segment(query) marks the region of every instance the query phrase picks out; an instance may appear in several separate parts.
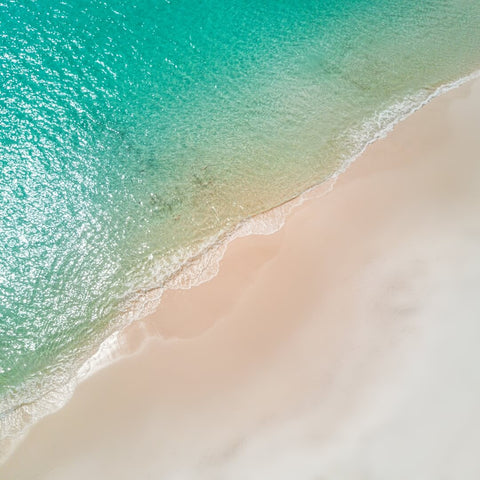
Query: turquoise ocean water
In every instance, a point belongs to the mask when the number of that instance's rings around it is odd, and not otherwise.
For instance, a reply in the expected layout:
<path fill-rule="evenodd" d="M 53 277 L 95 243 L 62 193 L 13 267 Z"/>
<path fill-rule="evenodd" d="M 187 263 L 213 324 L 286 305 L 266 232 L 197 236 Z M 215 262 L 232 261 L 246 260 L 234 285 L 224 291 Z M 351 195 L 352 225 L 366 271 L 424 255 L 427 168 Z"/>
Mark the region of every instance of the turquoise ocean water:
<path fill-rule="evenodd" d="M 36 405 L 73 379 L 79 367 L 111 333 L 123 325 L 148 292 L 163 285 L 182 266 L 212 243 L 221 241 L 240 221 L 287 201 L 332 175 L 382 129 L 421 103 L 439 87 L 480 69 L 480 2 L 472 0 L 266 0 L 184 1 L 4 0 L 0 2 L 0 422 L 3 437 L 13 434 L 40 414 Z"/>

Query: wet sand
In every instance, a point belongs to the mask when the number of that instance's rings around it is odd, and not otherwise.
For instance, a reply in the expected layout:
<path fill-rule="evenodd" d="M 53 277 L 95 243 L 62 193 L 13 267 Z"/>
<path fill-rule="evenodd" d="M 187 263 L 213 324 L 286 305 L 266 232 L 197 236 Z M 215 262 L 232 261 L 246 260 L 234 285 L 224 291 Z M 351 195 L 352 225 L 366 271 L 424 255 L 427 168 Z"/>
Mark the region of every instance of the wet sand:
<path fill-rule="evenodd" d="M 189 290 L 169 291 L 156 313 L 126 329 L 121 339 L 126 356 L 82 382 L 65 408 L 37 423 L 0 471 L 1 479 L 243 479 L 400 479 L 480 479 L 480 372 L 480 253 L 480 80 L 475 80 L 437 98 L 397 126 L 386 138 L 376 142 L 339 178 L 331 192 L 323 196 L 321 187 L 290 214 L 283 229 L 273 235 L 241 237 L 230 244 L 215 279 Z"/>

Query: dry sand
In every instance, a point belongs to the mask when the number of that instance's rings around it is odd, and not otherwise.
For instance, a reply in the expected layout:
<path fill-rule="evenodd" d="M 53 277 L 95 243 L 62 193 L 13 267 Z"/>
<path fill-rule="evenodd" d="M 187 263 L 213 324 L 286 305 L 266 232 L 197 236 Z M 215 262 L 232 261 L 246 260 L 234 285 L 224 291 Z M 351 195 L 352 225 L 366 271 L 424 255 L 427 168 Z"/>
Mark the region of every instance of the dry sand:
<path fill-rule="evenodd" d="M 480 211 L 480 83 L 478 79 L 438 98 L 397 126 L 387 138 L 377 142 L 341 176 L 331 193 L 308 200 L 291 214 L 282 230 L 271 236 L 250 236 L 232 242 L 215 279 L 191 290 L 169 292 L 158 311 L 149 318 L 130 327 L 123 336 L 124 348 L 133 353 L 86 379 L 63 409 L 37 423 L 0 471 L 0 479 L 103 479 L 288 480 L 292 479 L 413 480 L 479 479 L 480 473 Z"/>

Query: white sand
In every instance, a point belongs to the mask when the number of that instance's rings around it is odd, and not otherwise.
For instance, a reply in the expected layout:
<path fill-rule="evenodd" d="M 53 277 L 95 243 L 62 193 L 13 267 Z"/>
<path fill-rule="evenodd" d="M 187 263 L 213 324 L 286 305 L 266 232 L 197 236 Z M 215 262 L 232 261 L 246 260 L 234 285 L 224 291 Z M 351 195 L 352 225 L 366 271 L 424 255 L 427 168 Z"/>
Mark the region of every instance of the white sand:
<path fill-rule="evenodd" d="M 437 99 L 395 128 L 388 138 L 377 142 L 342 176 L 329 196 L 310 200 L 294 211 L 279 234 L 243 238 L 230 245 L 217 278 L 192 290 L 169 292 L 156 315 L 129 328 L 124 337 L 128 348 L 141 350 L 97 373 L 80 385 L 71 401 L 61 411 L 39 422 L 0 471 L 0 479 L 72 479 L 339 480 L 480 479 L 480 81 L 476 80 Z"/>

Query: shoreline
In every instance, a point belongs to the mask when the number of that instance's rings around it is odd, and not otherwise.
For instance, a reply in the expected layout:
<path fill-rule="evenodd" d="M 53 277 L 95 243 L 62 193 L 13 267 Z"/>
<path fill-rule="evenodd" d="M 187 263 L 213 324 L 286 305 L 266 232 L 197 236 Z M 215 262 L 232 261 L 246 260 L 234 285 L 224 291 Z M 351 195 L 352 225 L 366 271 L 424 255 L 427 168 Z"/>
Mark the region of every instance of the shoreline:
<path fill-rule="evenodd" d="M 132 355 L 120 358 L 105 369 L 94 372 L 92 376 L 83 381 L 79 384 L 78 388 L 84 390 L 89 387 L 84 386 L 92 379 L 100 374 L 104 376 L 108 376 L 108 372 L 117 365 L 127 363 L 134 357 L 140 357 L 151 349 L 151 344 L 165 342 L 164 338 L 189 339 L 197 339 L 207 334 L 209 330 L 217 326 L 216 322 L 211 323 L 206 328 L 205 324 L 197 325 L 186 325 L 185 320 L 183 325 L 179 325 L 178 322 L 159 322 L 154 318 L 160 316 L 172 318 L 177 314 L 176 321 L 178 318 L 178 304 L 184 302 L 186 294 L 194 299 L 193 303 L 197 302 L 205 308 L 200 297 L 205 296 L 204 289 L 219 288 L 218 284 L 226 274 L 223 274 L 223 277 L 215 282 L 218 276 L 214 277 L 210 282 L 204 283 L 191 290 L 167 291 L 164 299 L 154 314 L 134 325 L 129 326 L 124 334 L 119 334 L 122 338 L 120 342 L 126 353 Z M 220 261 L 227 264 L 233 256 L 238 255 L 242 256 L 244 262 L 252 268 L 261 271 L 265 265 L 277 257 L 271 252 L 280 249 L 278 238 L 286 236 L 285 227 L 278 232 L 264 239 L 260 239 L 255 235 L 251 235 L 247 237 L 242 237 L 229 244 L 224 257 Z M 369 150 L 374 147 L 381 141 L 389 142 L 390 135 L 395 134 L 397 128 L 411 120 L 407 119 L 405 121 L 400 120 L 394 124 L 395 130 L 391 133 L 383 140 L 376 140 L 368 144 L 365 148 L 368 150 L 358 160 L 353 162 L 345 174 L 340 175 L 338 182 L 342 185 L 347 182 L 351 181 L 352 176 L 355 177 L 355 172 L 351 173 L 350 169 L 358 170 L 367 169 L 365 165 L 358 167 L 357 163 L 367 163 L 369 154 Z M 245 252 L 239 252 L 238 242 L 253 244 L 263 242 L 271 245 L 264 248 L 271 253 L 263 255 L 257 255 L 256 259 L 248 256 Z M 313 210 L 312 203 L 316 203 L 321 204 L 318 198 L 313 198 L 304 203 L 295 210 L 294 214 L 290 216 L 286 221 L 287 225 L 293 222 L 292 218 L 297 218 L 303 215 L 305 210 Z M 231 313 L 229 309 L 233 308 L 232 305 L 224 305 L 217 311 L 209 313 L 210 317 L 216 315 L 220 318 Z M 51 416 L 45 418 L 33 426 L 31 430 L 38 430 L 37 426 L 41 423 L 46 423 L 61 413 L 65 408 L 69 408 L 69 402 L 63 409 L 56 413 Z M 423 108 L 419 107 L 412 113 L 421 112 L 430 105 L 434 105 L 438 102 L 437 98 L 442 99 L 446 95 L 437 94 L 434 102 L 428 101 L 427 105 Z M 453 91 L 452 94 L 462 89 L 472 88 L 478 84 L 478 80 L 470 82 L 468 85 L 461 86 Z M 185 340 L 171 340 L 166 342 L 167 344 L 174 345 Z M 247 285 L 237 285 L 236 288 L 240 288 L 240 291 L 248 290 Z M 10 465 L 10 459 L 18 456 L 15 451 L 7 462 L 6 466 Z M 322 200 L 326 200 L 337 191 L 337 185 L 333 192 Z M 236 295 L 230 294 L 232 304 L 236 304 L 233 298 Z M 192 311 L 187 316 L 184 311 L 183 315 L 192 318 Z M 212 288 L 210 284 L 216 282 L 217 286 Z M 237 281 L 231 278 L 229 281 L 234 283 Z M 463 93 L 458 93 L 457 96 L 462 97 Z M 328 229 L 329 225 L 324 225 L 324 229 Z M 143 338 L 150 338 L 146 343 Z M 74 393 L 72 400 L 78 395 Z M 29 434 L 24 442 L 28 442 Z M 475 77 L 478 77 L 478 72 L 475 72 Z M 469 80 L 465 80 L 461 83 L 465 83 Z M 349 177 L 345 180 L 344 175 Z M 220 295 L 221 299 L 226 297 Z M 383 169 L 387 166 L 382 165 Z M 315 197 L 315 193 L 311 195 Z M 439 90 L 446 87 L 441 87 Z M 249 265 L 253 262 L 254 265 Z M 22 448 L 23 443 L 19 448 Z M 446 93 L 442 91 L 439 93 Z"/>

